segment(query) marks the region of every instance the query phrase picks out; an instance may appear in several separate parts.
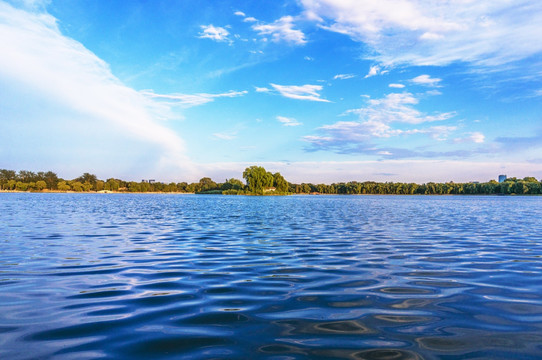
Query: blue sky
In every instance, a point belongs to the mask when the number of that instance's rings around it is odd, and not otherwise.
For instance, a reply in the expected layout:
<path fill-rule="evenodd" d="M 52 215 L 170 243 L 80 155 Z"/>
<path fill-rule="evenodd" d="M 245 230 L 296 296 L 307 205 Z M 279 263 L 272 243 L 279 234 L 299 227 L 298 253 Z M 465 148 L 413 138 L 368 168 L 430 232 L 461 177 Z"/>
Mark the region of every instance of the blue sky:
<path fill-rule="evenodd" d="M 531 0 L 455 1 L 437 2 L 418 0 L 178 1 L 48 1 L 0 1 L 0 168 L 55 171 L 67 179 L 89 171 L 101 178 L 114 177 L 137 180 L 151 178 L 167 181 L 195 181 L 206 175 L 217 181 L 240 176 L 246 165 L 261 165 L 274 172 L 279 171 L 292 182 L 383 181 L 487 181 L 501 174 L 542 177 L 542 2 Z"/>

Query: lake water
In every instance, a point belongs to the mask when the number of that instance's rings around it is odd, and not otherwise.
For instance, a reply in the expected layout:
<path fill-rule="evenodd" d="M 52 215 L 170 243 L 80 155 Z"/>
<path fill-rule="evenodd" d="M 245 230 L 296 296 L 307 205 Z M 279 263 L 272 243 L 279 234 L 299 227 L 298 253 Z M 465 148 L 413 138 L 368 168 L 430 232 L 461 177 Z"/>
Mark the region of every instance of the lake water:
<path fill-rule="evenodd" d="M 262 197 L 228 196 L 95 194 L 0 194 L 0 359 L 80 359 L 103 358 L 149 359 L 258 359 L 542 359 L 542 197 L 320 196 Z"/>

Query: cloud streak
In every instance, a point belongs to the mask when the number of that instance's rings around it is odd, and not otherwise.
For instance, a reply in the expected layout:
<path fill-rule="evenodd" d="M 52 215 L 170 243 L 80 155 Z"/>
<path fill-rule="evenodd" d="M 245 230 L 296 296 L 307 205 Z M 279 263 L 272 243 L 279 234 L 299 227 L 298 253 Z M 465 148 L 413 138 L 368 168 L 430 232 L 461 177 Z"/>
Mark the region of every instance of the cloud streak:
<path fill-rule="evenodd" d="M 208 93 L 188 94 L 181 94 L 177 93 L 171 94 L 157 94 L 150 90 L 145 90 L 140 92 L 147 97 L 152 99 L 156 99 L 165 101 L 171 105 L 180 105 L 185 107 L 189 107 L 201 105 L 211 102 L 218 98 L 230 98 L 242 96 L 248 93 L 247 91 L 229 91 L 225 93 L 213 94 Z"/>
<path fill-rule="evenodd" d="M 403 124 L 416 125 L 447 120 L 453 117 L 454 113 L 446 113 L 424 114 L 414 107 L 419 101 L 413 94 L 406 92 L 402 93 L 391 93 L 380 99 L 369 99 L 365 107 L 349 110 L 344 114 L 354 114 L 359 117 L 359 121 L 341 121 L 320 127 L 319 131 L 324 135 L 313 135 L 305 136 L 304 140 L 310 143 L 312 150 L 329 150 L 340 153 L 349 152 L 360 152 L 372 154 L 377 154 L 380 149 L 376 149 L 371 143 L 376 139 L 381 139 L 418 134 L 424 134 L 436 140 L 444 140 L 457 128 L 453 126 L 444 126 L 444 125 L 419 128 L 404 129 L 396 127 L 392 124 Z"/>
<path fill-rule="evenodd" d="M 279 85 L 270 83 L 270 85 L 281 95 L 285 97 L 294 99 L 311 101 L 322 102 L 328 102 L 330 101 L 322 98 L 319 92 L 324 88 L 320 85 Z"/>
<path fill-rule="evenodd" d="M 284 126 L 292 127 L 295 126 L 299 126 L 303 124 L 299 122 L 295 119 L 282 116 L 277 116 L 276 119 Z"/>
<path fill-rule="evenodd" d="M 333 77 L 334 80 L 344 80 L 353 78 L 357 75 L 351 74 L 338 74 Z"/>
<path fill-rule="evenodd" d="M 503 1 L 467 1 L 429 2 L 421 0 L 366 0 L 361 7 L 358 2 L 351 0 L 300 0 L 304 7 L 307 18 L 315 20 L 321 28 L 349 36 L 353 39 L 368 44 L 377 55 L 367 57 L 387 65 L 405 64 L 410 65 L 445 65 L 456 62 L 466 62 L 482 68 L 492 68 L 531 57 L 542 52 L 542 44 L 539 40 L 539 35 L 542 31 L 542 3 L 534 0 Z"/>
<path fill-rule="evenodd" d="M 28 123 L 32 130 L 19 136 L 30 137 L 33 131 L 40 132 L 40 139 L 35 141 L 37 147 L 42 141 L 75 142 L 73 153 L 78 153 L 77 146 L 95 143 L 97 153 L 109 146 L 113 152 L 119 144 L 135 141 L 146 148 L 153 148 L 152 152 L 156 157 L 154 163 L 184 168 L 190 167 L 191 163 L 185 154 L 184 142 L 175 132 L 161 124 L 160 120 L 173 116 L 169 108 L 153 101 L 121 83 L 111 72 L 108 65 L 80 43 L 61 34 L 54 17 L 44 12 L 27 12 L 0 2 L 0 46 L 4 54 L 0 58 L 0 82 L 5 90 L 2 101 L 11 104 L 9 110 L 19 114 L 17 123 L 2 119 L 13 131 Z M 15 151 L 21 146 L 2 135 L 3 146 L 0 152 Z M 79 164 L 85 162 L 88 157 L 81 148 Z M 52 150 L 47 147 L 42 150 L 53 159 L 61 155 L 47 152 Z M 25 93 L 24 106 L 17 94 Z M 114 161 L 112 157 L 102 161 Z"/>

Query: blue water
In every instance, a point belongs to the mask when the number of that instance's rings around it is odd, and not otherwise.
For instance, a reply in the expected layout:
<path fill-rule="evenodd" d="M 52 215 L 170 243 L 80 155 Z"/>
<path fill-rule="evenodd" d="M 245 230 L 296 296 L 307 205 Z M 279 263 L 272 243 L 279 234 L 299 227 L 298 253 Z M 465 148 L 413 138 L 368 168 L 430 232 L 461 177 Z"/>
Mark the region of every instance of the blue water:
<path fill-rule="evenodd" d="M 542 353 L 542 197 L 320 196 L 258 197 L 172 195 L 82 194 L 0 194 L 0 359 L 89 359 L 93 358 L 146 359 L 258 359 L 541 359 Z"/>

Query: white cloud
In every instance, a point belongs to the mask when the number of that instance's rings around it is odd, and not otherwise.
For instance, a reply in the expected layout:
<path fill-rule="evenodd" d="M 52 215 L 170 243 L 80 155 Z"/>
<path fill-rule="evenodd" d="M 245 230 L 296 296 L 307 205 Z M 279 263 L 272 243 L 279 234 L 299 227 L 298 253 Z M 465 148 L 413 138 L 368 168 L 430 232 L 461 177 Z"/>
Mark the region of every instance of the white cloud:
<path fill-rule="evenodd" d="M 51 0 L 16 0 L 14 4 L 19 5 L 23 8 L 30 11 L 41 11 L 41 12 L 45 11 L 47 5 L 51 4 Z"/>
<path fill-rule="evenodd" d="M 314 61 L 314 58 L 309 56 L 305 56 L 304 59 L 305 60 L 310 61 Z"/>
<path fill-rule="evenodd" d="M 291 16 L 285 16 L 270 24 L 260 24 L 254 25 L 251 27 L 261 35 L 270 35 L 273 42 L 278 42 L 283 41 L 297 45 L 302 45 L 306 43 L 305 37 L 304 33 L 300 30 L 294 28 L 294 18 Z"/>
<path fill-rule="evenodd" d="M 300 86 L 292 85 L 285 85 L 269 84 L 282 96 L 294 99 L 314 101 L 323 102 L 328 102 L 330 101 L 322 98 L 319 92 L 324 88 L 320 85 L 304 85 Z"/>
<path fill-rule="evenodd" d="M 277 116 L 276 119 L 284 125 L 282 126 L 299 126 L 303 124 L 299 122 L 295 119 L 281 116 Z"/>
<path fill-rule="evenodd" d="M 71 161 L 74 169 L 93 166 L 100 168 L 109 167 L 118 171 L 127 170 L 140 155 L 140 166 L 149 166 L 144 172 L 155 171 L 157 166 L 169 166 L 173 168 L 187 168 L 192 166 L 185 154 L 184 141 L 172 130 L 164 126 L 160 120 L 174 116 L 169 107 L 151 100 L 120 82 L 112 73 L 108 65 L 80 43 L 61 34 L 54 17 L 44 12 L 25 12 L 0 1 L 0 44 L 3 54 L 0 58 L 0 85 L 3 90 L 0 102 L 2 130 L 0 137 L 0 153 L 16 160 L 23 147 L 32 142 L 34 149 L 40 149 L 30 158 L 39 163 L 39 168 L 60 160 Z M 21 158 L 19 167 L 25 164 Z M 64 147 L 71 149 L 65 152 Z"/>
<path fill-rule="evenodd" d="M 243 12 L 241 11 L 236 11 L 235 10 L 234 15 L 244 17 L 247 15 Z"/>
<path fill-rule="evenodd" d="M 232 140 L 236 138 L 237 134 L 235 133 L 213 133 L 213 136 L 218 139 L 223 140 Z"/>
<path fill-rule="evenodd" d="M 207 38 L 215 41 L 222 42 L 227 42 L 232 41 L 228 38 L 229 34 L 229 33 L 225 28 L 221 27 L 216 27 L 211 24 L 212 25 L 202 25 L 201 27 L 203 31 L 199 34 L 199 38 Z"/>
<path fill-rule="evenodd" d="M 242 21 L 247 22 L 257 22 L 258 20 L 256 18 L 252 17 L 247 17 Z"/>
<path fill-rule="evenodd" d="M 225 93 L 213 94 L 206 93 L 190 94 L 157 94 L 150 90 L 145 90 L 140 92 L 151 99 L 157 99 L 165 101 L 169 101 L 169 105 L 183 105 L 187 107 L 196 106 L 214 101 L 214 99 L 219 98 L 227 97 L 228 98 L 237 97 L 245 95 L 248 91 L 229 91 Z"/>
<path fill-rule="evenodd" d="M 271 89 L 264 87 L 255 87 L 255 91 L 258 92 L 270 92 L 271 90 Z"/>
<path fill-rule="evenodd" d="M 351 74 L 338 74 L 334 76 L 333 79 L 338 80 L 336 79 L 343 80 L 353 78 L 357 75 Z"/>
<path fill-rule="evenodd" d="M 425 92 L 425 94 L 431 96 L 435 96 L 442 95 L 442 92 L 438 90 L 432 89 L 434 90 L 429 90 Z"/>
<path fill-rule="evenodd" d="M 365 0 L 361 6 L 357 0 L 300 0 L 305 9 L 308 18 L 318 22 L 321 28 L 348 35 L 354 40 L 363 42 L 372 48 L 374 55 L 366 57 L 387 65 L 401 64 L 418 65 L 444 65 L 456 62 L 467 62 L 482 67 L 493 67 L 528 58 L 542 52 L 542 43 L 539 38 L 542 31 L 542 2 L 535 0 L 522 0 L 510 1 L 506 0 L 484 1 L 459 0 L 455 1 L 399 0 Z"/>
<path fill-rule="evenodd" d="M 438 40 L 444 38 L 444 36 L 443 35 L 429 32 L 426 32 L 420 36 L 420 39 L 425 40 Z"/>
<path fill-rule="evenodd" d="M 410 80 L 413 83 L 419 85 L 434 87 L 441 87 L 440 82 L 443 80 L 439 78 L 432 78 L 428 75 L 424 74 L 416 77 Z"/>
<path fill-rule="evenodd" d="M 389 84 L 389 87 L 392 88 L 404 88 L 405 86 L 405 85 L 397 83 L 396 83 Z"/>
<path fill-rule="evenodd" d="M 476 143 L 480 144 L 485 142 L 485 135 L 484 135 L 480 132 L 473 132 L 466 134 L 468 135 L 462 138 L 458 138 L 454 139 L 454 143 Z"/>
<path fill-rule="evenodd" d="M 430 115 L 422 113 L 413 107 L 420 101 L 410 93 L 391 93 L 380 99 L 367 99 L 367 106 L 358 109 L 348 110 L 345 114 L 355 114 L 359 116 L 359 121 L 341 121 L 320 127 L 319 131 L 325 135 L 319 136 L 312 135 L 303 138 L 316 148 L 342 151 L 355 147 L 357 151 L 376 153 L 373 149 L 365 147 L 374 139 L 383 139 L 403 135 L 425 134 L 436 140 L 444 140 L 457 127 L 449 126 L 435 126 L 423 128 L 416 128 L 406 129 L 393 126 L 394 123 L 416 125 L 424 123 L 447 120 L 454 116 L 454 113 L 438 113 Z"/>
<path fill-rule="evenodd" d="M 454 116 L 454 113 L 438 113 L 434 115 L 426 115 L 415 109 L 413 106 L 418 104 L 419 100 L 412 93 L 405 92 L 403 93 L 391 93 L 380 99 L 371 99 L 367 101 L 368 106 L 361 108 L 347 111 L 347 113 L 354 113 L 367 120 L 382 123 L 389 123 L 396 122 L 412 124 L 418 124 L 426 122 L 430 122 L 446 120 Z"/>
<path fill-rule="evenodd" d="M 447 139 L 451 133 L 457 130 L 457 126 L 433 126 L 426 129 L 416 130 L 418 131 L 415 132 L 429 135 L 432 138 L 436 140 L 443 141 Z"/>
<path fill-rule="evenodd" d="M 469 135 L 470 139 L 475 143 L 481 143 L 485 142 L 485 137 L 482 133 L 478 132 L 474 132 Z"/>
<path fill-rule="evenodd" d="M 375 76 L 381 73 L 381 67 L 376 65 L 372 66 L 371 66 L 368 73 L 365 77 L 365 78 L 369 78 L 370 77 Z"/>

